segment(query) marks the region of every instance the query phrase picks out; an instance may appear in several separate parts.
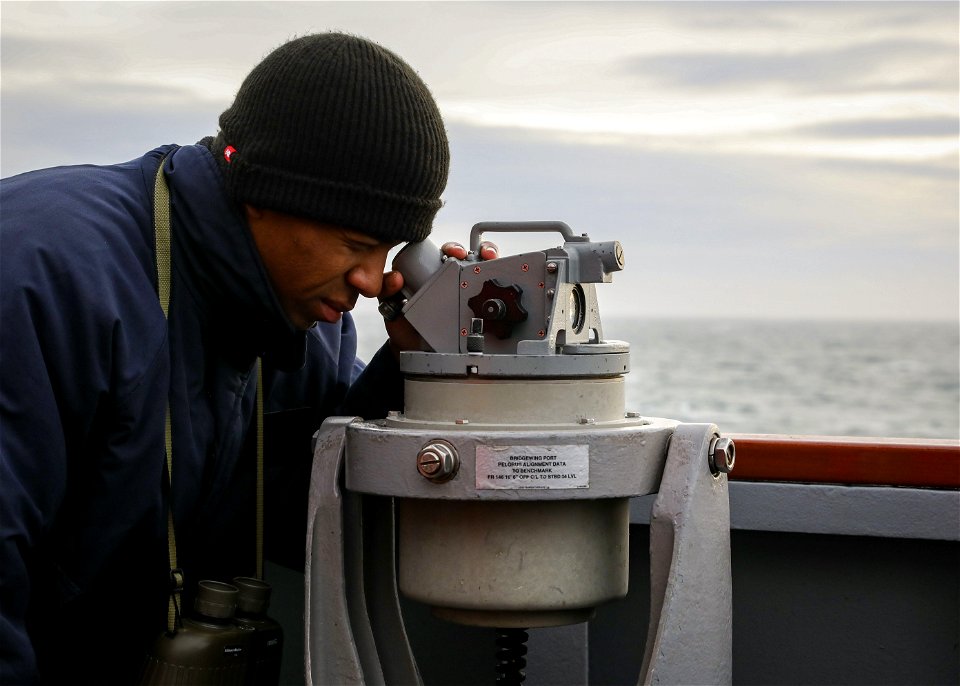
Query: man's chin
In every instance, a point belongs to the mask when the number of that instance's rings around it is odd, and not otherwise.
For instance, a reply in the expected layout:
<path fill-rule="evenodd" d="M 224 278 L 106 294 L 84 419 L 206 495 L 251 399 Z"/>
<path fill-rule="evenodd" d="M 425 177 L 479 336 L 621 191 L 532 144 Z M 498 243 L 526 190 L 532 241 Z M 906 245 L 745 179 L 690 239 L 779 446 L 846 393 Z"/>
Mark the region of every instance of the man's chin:
<path fill-rule="evenodd" d="M 306 331 L 314 328 L 321 324 L 339 322 L 342 317 L 342 313 L 337 313 L 336 317 L 330 316 L 329 315 L 311 320 L 301 319 L 292 323 L 297 330 Z"/>

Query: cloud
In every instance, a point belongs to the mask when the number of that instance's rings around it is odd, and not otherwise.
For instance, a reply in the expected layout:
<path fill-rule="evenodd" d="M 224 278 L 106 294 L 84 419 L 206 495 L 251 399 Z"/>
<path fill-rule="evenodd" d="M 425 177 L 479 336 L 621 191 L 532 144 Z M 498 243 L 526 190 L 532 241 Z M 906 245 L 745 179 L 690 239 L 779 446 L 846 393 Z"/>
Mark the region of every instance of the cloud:
<path fill-rule="evenodd" d="M 134 52 L 129 35 L 124 39 L 87 40 L 71 38 L 59 39 L 6 33 L 0 43 L 0 57 L 2 61 L 4 99 L 17 99 L 22 92 L 36 98 L 48 97 L 55 101 L 116 103 L 120 105 L 128 101 L 177 103 L 198 100 L 222 99 L 233 91 L 239 83 L 232 84 L 224 78 L 217 87 L 218 77 L 225 77 L 215 65 L 194 66 L 180 60 L 170 60 L 163 51 L 155 55 L 145 50 Z"/>
<path fill-rule="evenodd" d="M 692 30 L 704 36 L 736 34 L 742 36 L 757 29 L 782 37 L 834 32 L 849 35 L 866 32 L 887 32 L 894 26 L 899 33 L 905 30 L 927 32 L 948 22 L 958 20 L 957 4 L 948 2 L 811 2 L 807 0 L 788 2 L 757 2 L 753 0 L 726 2 L 707 1 L 703 2 L 683 2 L 679 9 L 675 3 L 640 3 L 649 7 L 665 9 L 661 17 L 675 26 Z"/>
<path fill-rule="evenodd" d="M 917 174 L 928 165 L 904 164 L 875 165 L 826 163 L 817 159 L 731 154 L 701 154 L 628 147 L 592 146 L 526 130 L 490 129 L 455 124 L 450 129 L 454 162 L 445 206 L 438 217 L 437 240 L 464 240 L 476 221 L 558 219 L 595 240 L 620 240 L 626 248 L 627 266 L 601 294 L 606 312 L 668 315 L 791 316 L 880 317 L 911 316 L 952 318 L 957 305 L 958 195 L 955 159 L 938 174 Z M 549 246 L 543 235 L 527 239 L 500 237 L 510 254 Z"/>
<path fill-rule="evenodd" d="M 957 92 L 957 43 L 911 40 L 884 40 L 832 48 L 753 51 L 739 47 L 734 51 L 694 51 L 632 56 L 621 61 L 617 70 L 640 80 L 669 88 L 748 91 L 775 87 L 779 90 L 800 93 L 861 93 L 867 91 L 903 91 L 936 90 Z"/>
<path fill-rule="evenodd" d="M 928 117 L 912 117 L 881 119 L 863 119 L 848 121 L 836 121 L 793 128 L 790 132 L 795 135 L 838 138 L 905 138 L 950 137 L 956 138 L 960 133 L 960 121 L 955 117 L 932 116 Z"/>
<path fill-rule="evenodd" d="M 950 3 L 535 3 L 16 3 L 2 7 L 2 175 L 53 164 L 121 162 L 165 142 L 190 143 L 215 131 L 216 119 L 251 66 L 287 37 L 316 30 L 340 29 L 377 39 L 419 68 L 446 113 L 453 151 L 451 176 L 435 237 L 465 240 L 473 223 L 485 220 L 558 219 L 598 240 L 624 241 L 628 267 L 600 294 L 607 312 L 692 315 L 923 316 L 956 317 L 958 195 L 956 145 L 956 6 Z M 938 148 L 919 162 L 898 154 L 867 162 L 861 155 L 894 143 L 912 149 L 922 140 L 953 141 L 949 156 Z M 501 237 L 510 252 L 546 247 L 543 234 L 533 238 Z M 845 160 L 837 156 L 841 146 L 856 147 Z M 753 143 L 768 144 L 763 155 Z"/>
<path fill-rule="evenodd" d="M 49 86 L 28 90 L 10 89 L 4 84 L 2 109 L 3 125 L 0 129 L 0 170 L 4 177 L 32 169 L 65 164 L 90 163 L 106 164 L 133 158 L 159 145 L 172 142 L 191 143 L 216 132 L 218 116 L 223 107 L 216 103 L 198 102 L 180 89 L 144 87 L 124 88 L 112 83 L 94 82 L 87 84 L 89 90 L 79 95 L 78 90 Z"/>
<path fill-rule="evenodd" d="M 469 227 L 475 221 L 499 219 L 560 219 L 600 240 L 630 239 L 659 249 L 734 252 L 756 247 L 780 255 L 829 250 L 863 251 L 865 238 L 872 249 L 909 252 L 921 246 L 955 251 L 958 201 L 956 161 L 930 170 L 931 164 L 850 165 L 826 163 L 818 159 L 780 156 L 684 152 L 638 147 L 588 145 L 528 131 L 480 128 L 457 124 L 450 127 L 453 161 L 450 185 L 440 219 L 444 226 Z"/>
<path fill-rule="evenodd" d="M 4 71 L 22 80 L 55 75 L 60 78 L 85 77 L 91 73 L 104 74 L 114 72 L 121 66 L 117 64 L 118 54 L 107 43 L 78 39 L 33 36 L 6 32 L 0 47 Z"/>
<path fill-rule="evenodd" d="M 819 160 L 818 164 L 821 168 L 841 170 L 845 174 L 852 174 L 867 176 L 912 179 L 928 179 L 942 181 L 957 185 L 958 177 L 958 163 L 956 155 L 950 155 L 939 158 L 934 158 L 921 161 L 911 161 L 905 162 L 832 158 Z M 947 185 L 945 189 L 951 188 Z"/>

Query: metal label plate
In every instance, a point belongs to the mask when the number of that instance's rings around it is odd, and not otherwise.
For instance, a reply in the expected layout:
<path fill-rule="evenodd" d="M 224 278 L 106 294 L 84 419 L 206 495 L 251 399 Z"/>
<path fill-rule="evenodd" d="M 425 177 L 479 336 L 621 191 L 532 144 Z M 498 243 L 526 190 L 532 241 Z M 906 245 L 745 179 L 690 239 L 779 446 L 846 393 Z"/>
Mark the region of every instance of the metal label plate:
<path fill-rule="evenodd" d="M 589 445 L 511 445 L 507 446 L 487 445 L 477 445 L 476 450 L 476 486 L 477 490 L 532 489 L 589 489 Z"/>

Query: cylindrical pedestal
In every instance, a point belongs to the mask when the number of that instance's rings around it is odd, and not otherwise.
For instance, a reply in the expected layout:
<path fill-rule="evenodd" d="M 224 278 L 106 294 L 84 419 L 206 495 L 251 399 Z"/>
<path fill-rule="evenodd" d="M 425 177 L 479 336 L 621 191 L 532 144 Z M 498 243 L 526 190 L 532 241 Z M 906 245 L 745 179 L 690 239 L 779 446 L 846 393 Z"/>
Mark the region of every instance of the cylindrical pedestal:
<path fill-rule="evenodd" d="M 462 379 L 418 377 L 406 379 L 404 419 L 410 422 L 453 423 L 464 420 L 475 426 L 481 424 L 506 429 L 517 425 L 538 427 L 568 424 L 572 428 L 584 423 L 623 422 L 625 409 L 623 376 L 604 378 L 566 379 Z"/>
<path fill-rule="evenodd" d="M 508 628 L 553 626 L 589 620 L 597 605 L 626 595 L 628 579 L 628 498 L 563 499 L 565 489 L 587 487 L 588 478 L 513 480 L 508 465 L 504 476 L 515 490 L 516 499 L 498 501 L 404 498 L 398 500 L 399 544 L 399 588 L 406 596 L 433 606 L 434 615 L 457 623 Z M 624 423 L 624 396 L 622 375 L 592 378 L 459 378 L 419 376 L 406 379 L 405 416 L 391 420 L 390 425 L 436 429 L 438 439 L 454 436 L 455 427 L 470 427 L 489 434 L 491 442 L 502 441 L 514 431 L 550 426 L 554 436 L 562 434 L 564 446 L 577 446 L 576 430 L 582 426 Z M 469 472 L 479 473 L 480 447 L 475 455 L 459 455 L 460 460 L 478 461 Z M 556 498 L 526 497 L 535 491 L 550 490 Z"/>
<path fill-rule="evenodd" d="M 626 595 L 628 580 L 628 499 L 598 500 L 494 502 L 436 501 L 409 499 L 399 500 L 400 589 L 406 596 L 433 606 L 435 616 L 469 625 L 524 628 L 561 625 L 589 620 L 597 605 Z"/>

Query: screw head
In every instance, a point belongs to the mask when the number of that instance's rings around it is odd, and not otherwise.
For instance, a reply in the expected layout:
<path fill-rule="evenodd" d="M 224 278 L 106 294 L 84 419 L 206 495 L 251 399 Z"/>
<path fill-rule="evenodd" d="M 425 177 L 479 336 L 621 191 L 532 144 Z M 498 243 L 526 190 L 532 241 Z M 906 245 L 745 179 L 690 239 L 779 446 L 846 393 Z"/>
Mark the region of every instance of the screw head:
<path fill-rule="evenodd" d="M 556 262 L 548 262 L 546 265 L 546 271 L 551 274 L 556 273 L 558 269 L 558 266 Z"/>
<path fill-rule="evenodd" d="M 424 446 L 417 455 L 416 463 L 418 472 L 428 480 L 439 483 L 452 479 L 456 474 L 459 468 L 459 457 L 453 445 L 441 439 L 435 439 Z"/>

